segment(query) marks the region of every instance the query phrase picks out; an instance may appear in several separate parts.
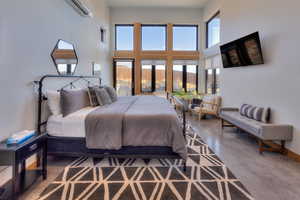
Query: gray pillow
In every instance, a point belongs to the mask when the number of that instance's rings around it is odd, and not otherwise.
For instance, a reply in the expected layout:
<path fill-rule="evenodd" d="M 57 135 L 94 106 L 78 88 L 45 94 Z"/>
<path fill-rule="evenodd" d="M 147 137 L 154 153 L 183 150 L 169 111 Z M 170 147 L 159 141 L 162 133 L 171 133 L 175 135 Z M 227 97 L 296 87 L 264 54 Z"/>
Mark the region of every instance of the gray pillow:
<path fill-rule="evenodd" d="M 110 86 L 104 86 L 104 87 L 108 93 L 112 101 L 113 102 L 117 101 L 118 97 L 116 92 L 114 88 Z"/>
<path fill-rule="evenodd" d="M 88 87 L 88 92 L 90 104 L 93 108 L 94 107 L 99 106 L 99 104 L 96 93 L 95 89 L 98 87 Z"/>
<path fill-rule="evenodd" d="M 85 107 L 90 106 L 89 95 L 88 97 L 88 92 L 86 89 L 82 89 L 80 90 L 63 90 L 60 92 L 61 98 L 61 109 L 63 117 L 64 117 Z"/>
<path fill-rule="evenodd" d="M 112 101 L 108 93 L 105 88 L 95 88 L 96 95 L 98 100 L 99 104 L 103 106 L 104 105 L 111 104 L 112 102 Z"/>

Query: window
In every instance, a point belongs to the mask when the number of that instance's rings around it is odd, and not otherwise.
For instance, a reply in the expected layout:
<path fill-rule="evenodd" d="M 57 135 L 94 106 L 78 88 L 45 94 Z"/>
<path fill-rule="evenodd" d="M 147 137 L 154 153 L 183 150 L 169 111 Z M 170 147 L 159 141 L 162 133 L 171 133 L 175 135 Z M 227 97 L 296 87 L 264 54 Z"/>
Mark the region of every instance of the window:
<path fill-rule="evenodd" d="M 198 83 L 197 74 L 198 74 L 197 71 L 197 66 L 195 65 L 187 65 L 186 68 L 186 77 L 187 75 L 186 82 L 187 82 L 186 85 L 186 90 L 189 92 L 197 91 L 197 81 Z"/>
<path fill-rule="evenodd" d="M 220 43 L 220 12 L 218 12 L 207 22 L 206 27 L 207 31 L 206 38 L 206 47 L 209 48 L 219 43 Z"/>
<path fill-rule="evenodd" d="M 166 66 L 164 65 L 156 65 L 155 68 L 155 91 L 158 92 L 164 92 L 166 89 Z"/>
<path fill-rule="evenodd" d="M 118 50 L 133 50 L 133 35 L 134 29 L 133 25 L 116 25 L 115 28 L 115 49 Z"/>
<path fill-rule="evenodd" d="M 182 91 L 183 89 L 183 65 L 174 65 L 173 68 L 173 91 Z"/>
<path fill-rule="evenodd" d="M 142 25 L 142 50 L 166 50 L 166 25 Z"/>
<path fill-rule="evenodd" d="M 162 61 L 154 60 L 148 60 L 150 61 L 145 60 L 143 61 L 142 62 L 142 92 L 145 93 L 160 92 L 164 93 L 166 88 L 165 86 L 166 84 L 166 72 L 165 61 L 161 60 Z"/>
<path fill-rule="evenodd" d="M 206 93 L 209 94 L 220 94 L 220 79 L 219 81 L 220 73 L 220 68 L 215 68 L 217 69 L 209 69 L 205 70 L 206 74 Z"/>
<path fill-rule="evenodd" d="M 206 71 L 205 69 L 206 75 L 206 81 L 205 79 L 206 85 L 206 93 L 211 94 L 219 94 L 220 92 L 220 69 L 222 65 L 221 58 L 221 56 L 220 55 L 216 55 L 205 59 L 205 65 Z"/>
<path fill-rule="evenodd" d="M 215 80 L 215 90 L 216 94 L 220 94 L 220 68 L 218 68 L 216 69 Z"/>
<path fill-rule="evenodd" d="M 134 85 L 133 87 L 134 79 L 134 62 L 131 60 L 115 60 L 114 63 L 114 85 L 118 96 L 130 96 L 134 94 Z"/>
<path fill-rule="evenodd" d="M 198 50 L 198 26 L 196 25 L 174 25 L 173 28 L 173 50 L 190 51 L 194 51 Z"/>
<path fill-rule="evenodd" d="M 152 90 L 152 65 L 142 65 L 142 92 L 146 92 L 148 93 L 152 92 L 153 88 Z"/>
<path fill-rule="evenodd" d="M 214 94 L 214 70 L 212 69 L 207 69 L 206 71 L 205 69 L 206 75 L 206 93 L 209 94 Z"/>
<path fill-rule="evenodd" d="M 196 61 L 174 61 L 173 70 L 173 91 L 198 92 L 198 65 L 193 63 L 196 63 Z"/>

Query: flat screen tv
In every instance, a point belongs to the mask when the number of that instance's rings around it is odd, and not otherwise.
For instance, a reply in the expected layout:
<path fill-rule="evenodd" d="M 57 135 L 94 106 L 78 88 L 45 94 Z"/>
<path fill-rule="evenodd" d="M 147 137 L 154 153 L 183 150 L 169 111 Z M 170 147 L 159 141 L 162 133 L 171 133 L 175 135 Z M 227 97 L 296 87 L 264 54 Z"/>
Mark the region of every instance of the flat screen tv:
<path fill-rule="evenodd" d="M 258 31 L 254 33 L 239 39 L 223 45 L 220 48 L 222 57 L 223 67 L 226 68 L 245 66 L 256 65 L 264 64 L 263 54 L 262 53 L 260 40 Z"/>

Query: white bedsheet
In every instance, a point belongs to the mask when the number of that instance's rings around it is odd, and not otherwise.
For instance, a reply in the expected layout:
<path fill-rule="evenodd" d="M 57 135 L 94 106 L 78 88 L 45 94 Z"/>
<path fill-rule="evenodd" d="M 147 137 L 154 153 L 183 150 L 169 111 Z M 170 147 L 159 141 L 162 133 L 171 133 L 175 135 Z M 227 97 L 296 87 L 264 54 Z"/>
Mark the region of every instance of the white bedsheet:
<path fill-rule="evenodd" d="M 47 130 L 48 134 L 52 136 L 69 137 L 85 137 L 85 119 L 88 114 L 94 110 L 98 108 L 99 107 L 86 107 L 71 114 L 65 117 L 62 117 L 62 115 L 53 115 L 49 117 L 47 124 Z"/>

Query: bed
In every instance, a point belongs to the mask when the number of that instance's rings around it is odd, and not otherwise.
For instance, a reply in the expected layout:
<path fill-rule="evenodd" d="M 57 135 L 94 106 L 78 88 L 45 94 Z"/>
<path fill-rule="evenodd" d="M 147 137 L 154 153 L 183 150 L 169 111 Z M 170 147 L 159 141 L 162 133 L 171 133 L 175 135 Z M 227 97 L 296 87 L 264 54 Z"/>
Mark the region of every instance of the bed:
<path fill-rule="evenodd" d="M 76 81 L 81 79 L 88 80 L 96 77 L 77 76 L 77 77 L 45 75 L 39 82 L 39 103 L 38 132 L 42 132 L 42 126 L 46 126 L 46 131 L 48 135 L 47 144 L 48 154 L 54 155 L 75 156 L 88 156 L 96 158 L 100 157 L 137 158 L 151 159 L 152 158 L 166 158 L 183 159 L 184 169 L 187 157 L 187 153 L 185 139 L 185 112 L 183 108 L 183 125 L 172 105 L 167 100 L 160 97 L 148 96 L 119 97 L 117 101 L 108 106 L 92 107 L 86 107 L 75 112 L 65 117 L 58 115 L 49 117 L 47 121 L 42 122 L 42 104 L 46 99 L 43 94 L 43 81 L 49 78 L 78 78 L 70 82 L 71 86 Z"/>

